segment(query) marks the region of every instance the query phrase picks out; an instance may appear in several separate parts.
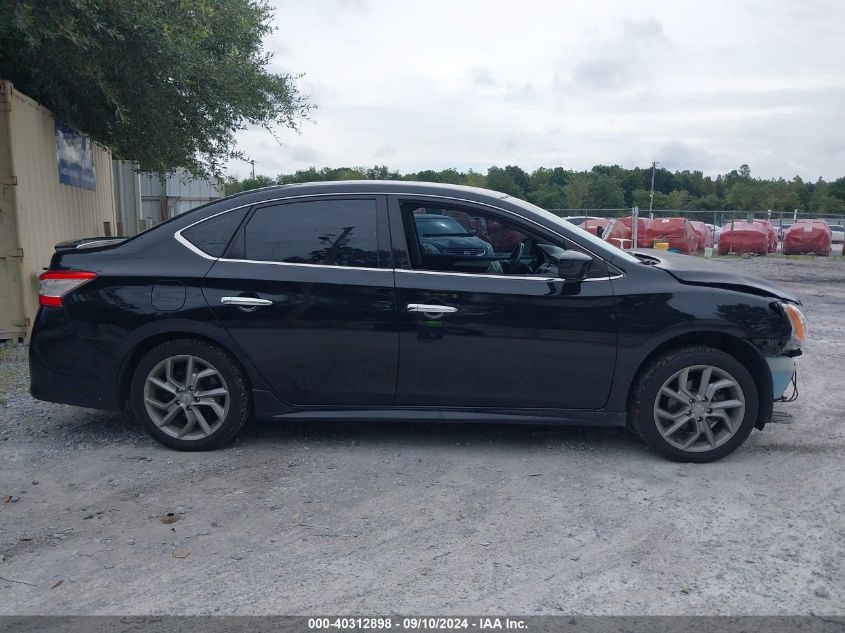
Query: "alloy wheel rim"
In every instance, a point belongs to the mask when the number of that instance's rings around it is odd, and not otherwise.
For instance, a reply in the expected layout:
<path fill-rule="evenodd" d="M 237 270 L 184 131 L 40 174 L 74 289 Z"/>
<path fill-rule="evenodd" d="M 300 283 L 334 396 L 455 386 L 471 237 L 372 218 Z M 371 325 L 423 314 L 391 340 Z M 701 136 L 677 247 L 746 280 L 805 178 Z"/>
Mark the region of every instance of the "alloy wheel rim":
<path fill-rule="evenodd" d="M 192 441 L 204 439 L 217 431 L 226 419 L 230 402 L 229 390 L 223 377 L 217 369 L 206 360 L 190 355 L 178 355 L 166 358 L 153 367 L 146 379 L 144 389 L 144 400 L 146 411 L 155 425 L 164 433 L 178 439 Z"/>
<path fill-rule="evenodd" d="M 655 424 L 662 437 L 672 446 L 686 452 L 706 452 L 722 446 L 734 436 L 741 426 L 745 413 L 745 396 L 737 380 L 727 371 L 711 365 L 695 365 L 676 372 L 662 385 L 655 400 L 653 411 Z"/>

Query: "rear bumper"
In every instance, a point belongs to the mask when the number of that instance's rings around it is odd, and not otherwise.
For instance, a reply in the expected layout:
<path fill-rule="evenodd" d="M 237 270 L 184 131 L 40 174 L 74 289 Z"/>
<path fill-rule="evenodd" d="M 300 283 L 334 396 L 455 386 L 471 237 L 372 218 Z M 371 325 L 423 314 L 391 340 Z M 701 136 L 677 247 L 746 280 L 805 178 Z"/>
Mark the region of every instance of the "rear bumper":
<path fill-rule="evenodd" d="M 29 346 L 30 392 L 35 399 L 103 410 L 116 410 L 118 406 L 115 397 L 115 370 L 109 366 L 110 346 L 103 341 L 79 336 L 70 325 L 62 308 L 42 308 L 38 311 Z"/>

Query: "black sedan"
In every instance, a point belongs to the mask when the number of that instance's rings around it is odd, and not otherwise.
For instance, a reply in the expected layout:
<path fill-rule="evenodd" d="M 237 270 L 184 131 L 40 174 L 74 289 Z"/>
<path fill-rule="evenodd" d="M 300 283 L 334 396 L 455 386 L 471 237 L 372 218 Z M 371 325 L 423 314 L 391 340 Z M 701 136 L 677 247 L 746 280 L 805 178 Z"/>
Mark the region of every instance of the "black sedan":
<path fill-rule="evenodd" d="M 675 460 L 708 462 L 734 451 L 756 427 L 762 429 L 793 378 L 806 327 L 796 296 L 702 259 L 651 251 L 626 253 L 527 202 L 485 189 L 419 183 L 368 181 L 278 186 L 233 196 L 190 211 L 133 238 L 82 240 L 58 245 L 48 270 L 41 275 L 39 311 L 30 342 L 31 394 L 40 399 L 112 411 L 129 406 L 155 439 L 177 450 L 205 450 L 226 444 L 252 417 L 298 420 L 322 418 L 518 422 L 632 427 L 656 451 Z M 419 229 L 439 224 L 460 235 L 455 244 Z"/>

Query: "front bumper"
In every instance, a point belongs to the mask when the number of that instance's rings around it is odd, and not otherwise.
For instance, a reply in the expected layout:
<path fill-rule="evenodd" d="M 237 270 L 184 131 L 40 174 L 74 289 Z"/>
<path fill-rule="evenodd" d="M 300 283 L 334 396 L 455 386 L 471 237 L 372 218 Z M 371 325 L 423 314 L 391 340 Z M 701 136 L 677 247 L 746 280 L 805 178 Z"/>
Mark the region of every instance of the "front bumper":
<path fill-rule="evenodd" d="M 778 356 L 774 357 L 765 357 L 771 374 L 773 389 L 772 393 L 775 400 L 781 399 L 789 386 L 796 371 L 796 364 L 794 358 L 785 356 Z"/>

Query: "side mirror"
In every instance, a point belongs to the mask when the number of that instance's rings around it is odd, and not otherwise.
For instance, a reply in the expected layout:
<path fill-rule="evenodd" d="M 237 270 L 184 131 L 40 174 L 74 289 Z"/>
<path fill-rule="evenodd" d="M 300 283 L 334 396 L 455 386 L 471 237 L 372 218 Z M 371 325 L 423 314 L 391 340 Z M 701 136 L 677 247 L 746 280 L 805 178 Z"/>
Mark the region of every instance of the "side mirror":
<path fill-rule="evenodd" d="M 573 250 L 566 250 L 559 256 L 558 265 L 558 273 L 559 277 L 567 281 L 580 281 L 585 278 L 592 260 L 590 256 L 579 251 Z"/>

